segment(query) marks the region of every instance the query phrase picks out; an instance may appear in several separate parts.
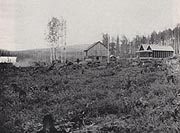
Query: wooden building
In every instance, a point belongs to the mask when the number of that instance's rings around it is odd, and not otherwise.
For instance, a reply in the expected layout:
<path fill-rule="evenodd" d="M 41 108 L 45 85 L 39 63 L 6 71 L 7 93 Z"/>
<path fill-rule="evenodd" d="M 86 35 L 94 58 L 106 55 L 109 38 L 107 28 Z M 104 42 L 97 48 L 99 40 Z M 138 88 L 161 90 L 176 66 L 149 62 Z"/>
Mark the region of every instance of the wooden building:
<path fill-rule="evenodd" d="M 0 56 L 0 63 L 10 63 L 15 64 L 16 62 L 17 57 L 7 56 Z"/>
<path fill-rule="evenodd" d="M 12 52 L 6 50 L 0 49 L 0 65 L 2 62 L 2 64 L 6 63 L 10 63 L 15 64 L 17 59 L 17 57 L 16 56 L 12 54 Z"/>
<path fill-rule="evenodd" d="M 151 44 L 142 44 L 137 52 L 140 58 L 145 58 L 143 59 L 149 58 L 147 59 L 152 58 L 165 58 L 172 57 L 174 54 L 174 49 L 170 46 L 164 46 L 153 44 L 149 45 Z"/>
<path fill-rule="evenodd" d="M 84 49 L 85 54 L 85 58 L 92 59 L 94 61 L 105 61 L 107 59 L 108 55 L 108 51 L 107 47 L 101 42 L 99 41 L 91 45 L 85 50 Z"/>

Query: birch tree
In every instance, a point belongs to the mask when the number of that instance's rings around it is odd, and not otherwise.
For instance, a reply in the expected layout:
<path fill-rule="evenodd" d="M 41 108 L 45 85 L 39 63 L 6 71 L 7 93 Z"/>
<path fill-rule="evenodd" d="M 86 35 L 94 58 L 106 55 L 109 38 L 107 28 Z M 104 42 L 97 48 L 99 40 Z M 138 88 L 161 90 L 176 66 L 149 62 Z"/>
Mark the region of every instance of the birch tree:
<path fill-rule="evenodd" d="M 55 17 L 51 17 L 53 18 L 48 22 L 47 26 L 48 30 L 48 32 L 46 36 L 46 39 L 50 45 L 51 49 L 51 61 L 57 60 L 56 59 L 56 47 L 57 49 L 59 39 L 61 35 L 60 32 L 61 24 L 59 19 Z"/>

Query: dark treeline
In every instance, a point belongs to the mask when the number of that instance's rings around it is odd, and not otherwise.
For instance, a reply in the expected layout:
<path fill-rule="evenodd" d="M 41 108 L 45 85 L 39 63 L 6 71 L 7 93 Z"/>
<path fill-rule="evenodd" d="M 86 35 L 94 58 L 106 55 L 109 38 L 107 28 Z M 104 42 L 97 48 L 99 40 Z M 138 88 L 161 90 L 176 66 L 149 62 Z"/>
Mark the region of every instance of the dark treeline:
<path fill-rule="evenodd" d="M 180 46 L 180 27 L 178 24 L 175 28 L 171 29 L 171 28 L 161 31 L 158 32 L 154 31 L 150 34 L 147 36 L 141 35 L 143 36 L 137 35 L 131 40 L 130 40 L 124 35 L 121 36 L 121 39 L 119 36 L 115 37 L 109 38 L 109 34 L 103 34 L 103 38 L 102 40 L 105 45 L 107 45 L 109 40 L 110 44 L 110 48 L 111 54 L 122 57 L 135 57 L 136 55 L 136 50 L 137 52 L 140 45 L 141 44 L 155 44 L 169 46 L 169 45 L 173 47 L 175 51 L 176 54 L 179 53 Z"/>
<path fill-rule="evenodd" d="M 0 56 L 13 56 L 13 54 L 9 51 L 0 49 Z"/>

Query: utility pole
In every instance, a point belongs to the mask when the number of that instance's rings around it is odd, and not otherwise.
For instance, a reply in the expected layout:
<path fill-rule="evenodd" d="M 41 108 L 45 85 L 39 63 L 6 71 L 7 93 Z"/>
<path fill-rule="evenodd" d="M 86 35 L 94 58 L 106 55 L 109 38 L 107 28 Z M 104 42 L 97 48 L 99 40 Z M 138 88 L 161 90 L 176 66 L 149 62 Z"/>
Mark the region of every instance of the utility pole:
<path fill-rule="evenodd" d="M 110 48 L 109 43 L 110 45 L 110 35 L 108 35 L 108 59 L 107 57 L 108 61 L 108 65 L 110 61 L 109 55 L 110 57 Z"/>
<path fill-rule="evenodd" d="M 179 30 L 180 24 L 177 25 L 178 32 L 178 36 L 177 40 L 178 38 L 177 43 L 177 54 L 179 54 L 179 48 L 180 48 L 179 44 L 180 46 L 179 41 Z"/>
<path fill-rule="evenodd" d="M 63 63 L 63 40 L 64 42 L 63 38 L 64 34 L 63 31 L 64 25 L 63 18 L 61 18 L 61 63 Z"/>
<path fill-rule="evenodd" d="M 128 43 L 130 44 L 130 58 L 132 58 L 132 42 Z"/>
<path fill-rule="evenodd" d="M 174 54 L 175 56 L 176 54 L 176 37 L 175 30 L 173 30 L 173 34 L 172 38 L 173 42 Z"/>
<path fill-rule="evenodd" d="M 65 19 L 64 24 L 64 51 L 65 57 L 64 55 L 65 59 L 64 58 L 65 62 L 67 60 L 66 53 L 66 31 L 67 25 L 66 27 L 67 21 Z"/>

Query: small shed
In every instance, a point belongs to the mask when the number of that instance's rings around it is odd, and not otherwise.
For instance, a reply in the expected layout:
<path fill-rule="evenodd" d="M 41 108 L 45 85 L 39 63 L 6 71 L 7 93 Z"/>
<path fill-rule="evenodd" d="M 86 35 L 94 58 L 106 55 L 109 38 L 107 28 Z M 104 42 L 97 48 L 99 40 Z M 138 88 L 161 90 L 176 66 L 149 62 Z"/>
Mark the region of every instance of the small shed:
<path fill-rule="evenodd" d="M 85 50 L 84 49 L 85 55 L 85 57 L 93 60 L 93 61 L 97 60 L 95 61 L 103 61 L 107 59 L 108 55 L 108 48 L 101 42 L 99 41 L 91 45 Z"/>
<path fill-rule="evenodd" d="M 153 44 L 149 45 L 151 44 L 142 44 L 137 52 L 140 58 L 149 58 L 147 59 L 152 58 L 168 58 L 173 56 L 174 54 L 174 49 L 170 46 L 165 46 Z"/>

